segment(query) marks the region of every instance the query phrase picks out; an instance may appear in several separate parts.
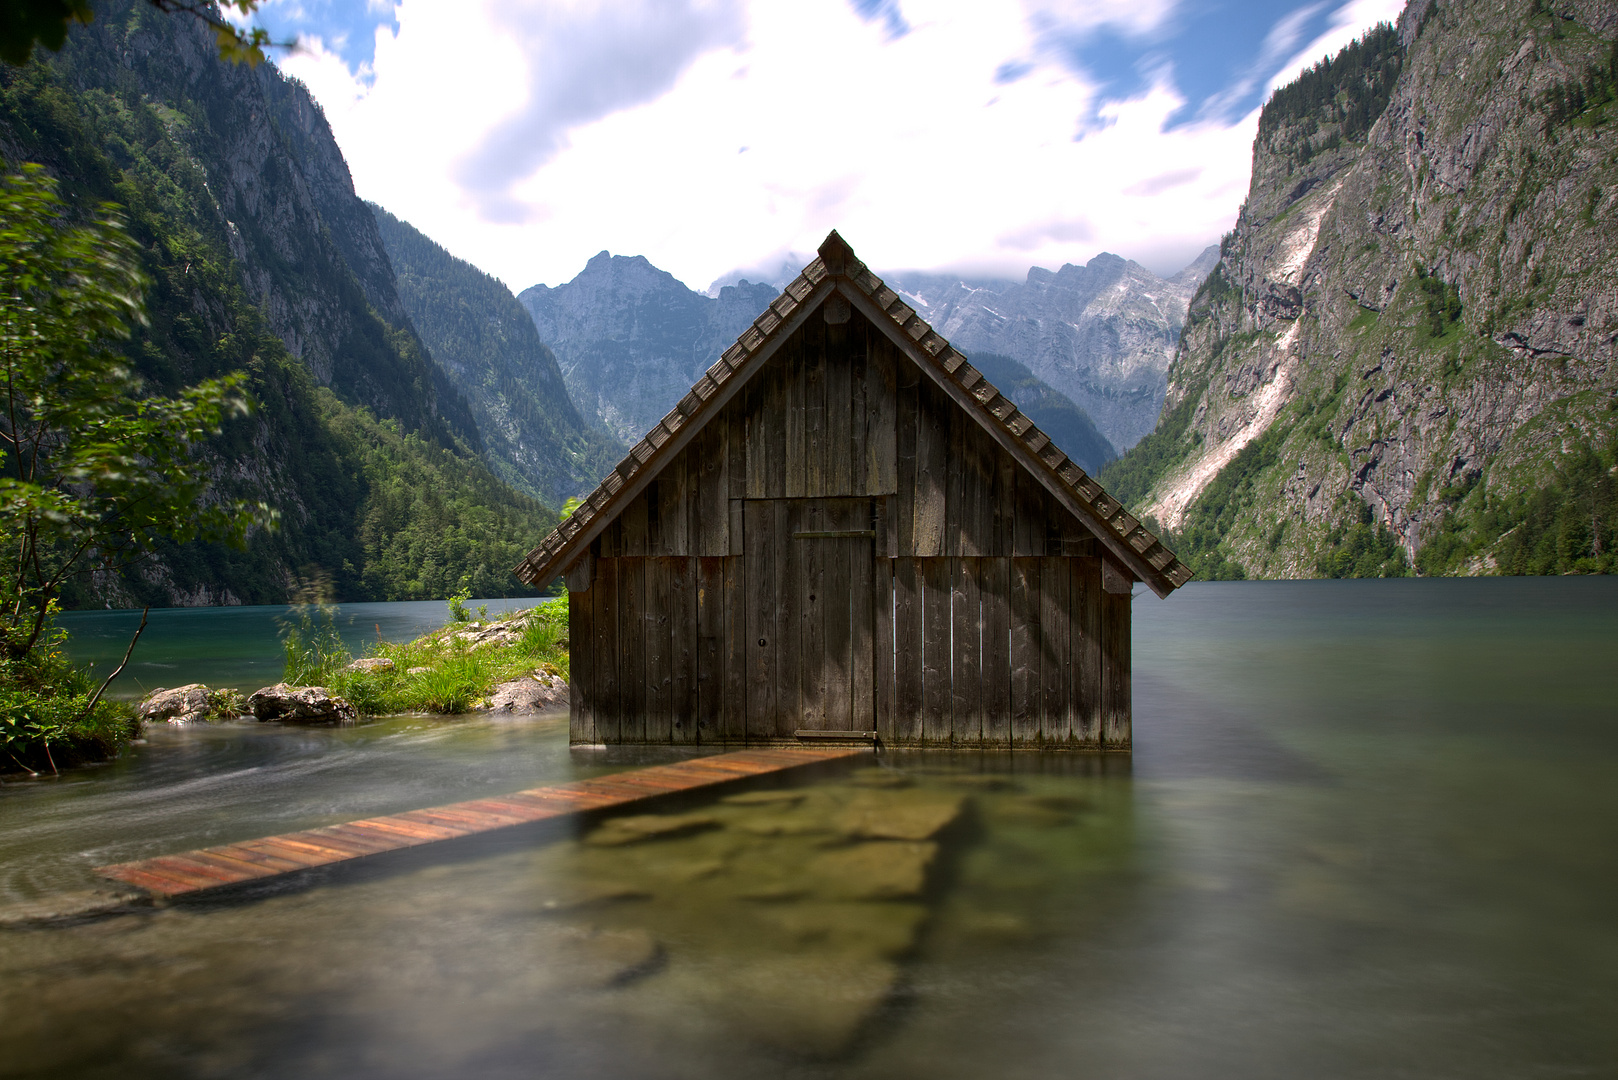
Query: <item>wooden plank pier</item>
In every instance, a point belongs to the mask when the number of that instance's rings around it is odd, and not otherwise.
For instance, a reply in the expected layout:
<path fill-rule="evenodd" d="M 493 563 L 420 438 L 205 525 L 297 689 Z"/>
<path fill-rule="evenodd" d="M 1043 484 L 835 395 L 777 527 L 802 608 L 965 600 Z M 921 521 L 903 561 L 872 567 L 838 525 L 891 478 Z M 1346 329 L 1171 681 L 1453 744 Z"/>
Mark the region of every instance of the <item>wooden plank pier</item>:
<path fill-rule="evenodd" d="M 737 751 L 508 794 L 362 820 L 98 868 L 96 872 L 162 897 L 179 897 L 469 835 L 627 805 L 654 798 L 870 753 L 869 746 L 786 746 Z"/>

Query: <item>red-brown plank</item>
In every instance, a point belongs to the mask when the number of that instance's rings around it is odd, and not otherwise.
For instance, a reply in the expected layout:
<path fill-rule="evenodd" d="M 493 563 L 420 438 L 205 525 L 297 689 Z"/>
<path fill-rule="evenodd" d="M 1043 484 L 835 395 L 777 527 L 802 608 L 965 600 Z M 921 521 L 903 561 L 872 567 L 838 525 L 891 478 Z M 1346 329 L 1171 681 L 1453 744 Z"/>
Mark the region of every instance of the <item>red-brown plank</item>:
<path fill-rule="evenodd" d="M 177 896 L 385 852 L 614 805 L 628 805 L 675 791 L 691 790 L 863 753 L 862 748 L 787 747 L 734 752 L 499 796 L 361 820 L 299 832 L 100 868 L 99 873 L 163 896 Z"/>

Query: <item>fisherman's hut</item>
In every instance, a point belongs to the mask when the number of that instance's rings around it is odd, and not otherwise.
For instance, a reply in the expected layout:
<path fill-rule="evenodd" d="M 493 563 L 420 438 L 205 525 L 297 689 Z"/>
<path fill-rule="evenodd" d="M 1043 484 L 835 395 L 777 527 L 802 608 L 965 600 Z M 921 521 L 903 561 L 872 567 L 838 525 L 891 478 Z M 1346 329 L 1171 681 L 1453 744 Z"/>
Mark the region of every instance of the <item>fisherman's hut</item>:
<path fill-rule="evenodd" d="M 832 737 L 876 737 L 883 745 L 1129 750 L 1131 735 L 1130 591 L 1137 580 L 1164 597 L 1193 574 L 861 262 L 834 231 L 808 266 L 598 488 L 527 557 L 516 574 L 536 587 L 566 575 L 571 643 L 571 740 L 575 743 L 768 743 Z"/>

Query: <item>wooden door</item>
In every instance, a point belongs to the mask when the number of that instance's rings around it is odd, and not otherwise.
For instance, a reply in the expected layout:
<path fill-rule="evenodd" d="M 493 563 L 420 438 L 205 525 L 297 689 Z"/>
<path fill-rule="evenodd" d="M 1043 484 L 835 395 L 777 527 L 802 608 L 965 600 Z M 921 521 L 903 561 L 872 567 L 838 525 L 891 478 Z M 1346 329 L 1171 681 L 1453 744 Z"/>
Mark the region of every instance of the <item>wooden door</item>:
<path fill-rule="evenodd" d="M 749 500 L 744 512 L 749 653 L 748 734 L 753 738 L 791 738 L 797 729 L 874 731 L 875 616 L 873 598 L 875 534 L 871 499 L 830 498 L 826 499 Z"/>

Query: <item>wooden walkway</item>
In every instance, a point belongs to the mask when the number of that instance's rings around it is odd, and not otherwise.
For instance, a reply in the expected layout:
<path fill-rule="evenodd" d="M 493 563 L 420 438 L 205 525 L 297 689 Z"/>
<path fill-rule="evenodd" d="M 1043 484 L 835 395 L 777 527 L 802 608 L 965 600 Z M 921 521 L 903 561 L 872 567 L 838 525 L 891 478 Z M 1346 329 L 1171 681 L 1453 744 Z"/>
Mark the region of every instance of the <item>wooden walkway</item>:
<path fill-rule="evenodd" d="M 469 801 L 98 868 L 96 872 L 163 897 L 176 897 L 268 878 L 373 855 L 539 821 L 632 804 L 661 796 L 869 753 L 869 747 L 770 747 L 722 754 L 499 796 Z"/>

